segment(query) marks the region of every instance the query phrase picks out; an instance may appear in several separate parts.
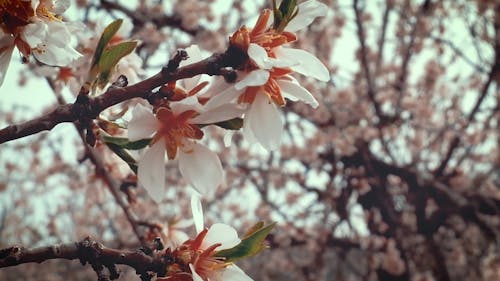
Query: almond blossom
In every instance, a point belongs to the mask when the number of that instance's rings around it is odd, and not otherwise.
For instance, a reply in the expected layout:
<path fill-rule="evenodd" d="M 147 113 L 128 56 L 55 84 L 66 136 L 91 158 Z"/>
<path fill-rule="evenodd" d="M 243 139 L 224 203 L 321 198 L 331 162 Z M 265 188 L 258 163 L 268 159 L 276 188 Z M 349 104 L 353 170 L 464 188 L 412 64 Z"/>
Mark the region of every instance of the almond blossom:
<path fill-rule="evenodd" d="M 81 56 L 71 45 L 72 34 L 81 27 L 77 24 L 63 22 L 60 15 L 70 6 L 70 0 L 61 0 L 57 1 L 47 0 L 20 1 L 18 0 L 7 0 L 0 3 L 0 15 L 3 21 L 0 24 L 0 85 L 2 84 L 7 70 L 14 47 L 17 47 L 26 62 L 31 54 L 40 62 L 48 65 L 59 66 L 63 66 L 67 65 L 77 58 Z"/>
<path fill-rule="evenodd" d="M 208 229 L 204 228 L 202 209 L 199 195 L 195 194 L 191 199 L 193 218 L 198 234 L 195 239 L 186 241 L 173 252 L 173 256 L 178 257 L 177 260 L 184 265 L 188 264 L 191 275 L 186 276 L 186 272 L 178 269 L 184 267 L 177 264 L 167 267 L 167 278 L 160 280 L 178 281 L 182 280 L 205 281 L 249 281 L 253 280 L 238 267 L 231 262 L 226 262 L 223 258 L 216 255 L 219 251 L 232 248 L 242 242 L 235 229 L 228 225 L 220 223 L 216 223 Z"/>
<path fill-rule="evenodd" d="M 253 29 L 242 27 L 230 38 L 232 45 L 246 51 L 250 60 L 244 70 L 240 72 L 240 80 L 233 86 L 229 87 L 207 103 L 207 108 L 213 108 L 233 101 L 246 106 L 243 133 L 250 142 L 258 142 L 265 148 L 269 150 L 275 150 L 279 148 L 283 129 L 283 123 L 278 107 L 283 107 L 286 103 L 285 98 L 295 101 L 302 101 L 316 108 L 318 103 L 311 93 L 297 82 L 290 74 L 296 72 L 325 82 L 331 80 L 328 70 L 318 58 L 306 51 L 282 46 L 288 43 L 295 41 L 298 37 L 292 32 L 308 26 L 316 17 L 326 15 L 327 6 L 315 0 L 310 0 L 298 5 L 298 10 L 297 14 L 282 31 L 275 29 L 271 26 L 273 20 L 271 10 L 263 10 Z"/>
<path fill-rule="evenodd" d="M 150 146 L 146 148 L 138 163 L 138 181 L 140 185 L 144 186 L 154 200 L 159 201 L 165 189 L 165 151 L 169 160 L 178 159 L 179 168 L 182 175 L 201 193 L 206 194 L 224 182 L 222 166 L 217 154 L 198 142 L 204 134 L 197 124 L 215 123 L 233 118 L 242 114 L 237 109 L 224 111 L 219 110 L 211 111 L 204 111 L 196 96 L 192 95 L 177 102 L 171 102 L 169 107 L 159 107 L 154 115 L 146 106 L 138 104 L 132 112 L 132 118 L 128 125 L 128 137 L 132 141 L 153 137 Z"/>
<path fill-rule="evenodd" d="M 77 94 L 82 86 L 86 81 L 94 53 L 100 37 L 105 28 L 103 21 L 98 21 L 94 31 L 89 29 L 84 32 L 78 34 L 78 45 L 77 49 L 81 52 L 82 56 L 75 60 L 65 67 L 56 68 L 47 66 L 40 66 L 35 68 L 35 73 L 41 76 L 53 78 L 55 89 L 59 93 L 64 87 L 68 87 L 72 93 Z M 142 67 L 143 63 L 142 59 L 134 51 L 120 59 L 109 79 L 109 84 L 117 80 L 120 75 L 124 75 L 127 79 L 128 84 L 132 84 L 140 81 L 140 77 L 144 75 L 145 71 Z M 122 24 L 118 30 L 110 40 L 109 45 L 114 45 L 123 42 L 131 37 L 131 32 L 133 28 L 132 22 L 128 19 L 124 19 Z M 96 94 L 106 90 L 106 86 L 104 89 L 96 89 Z"/>

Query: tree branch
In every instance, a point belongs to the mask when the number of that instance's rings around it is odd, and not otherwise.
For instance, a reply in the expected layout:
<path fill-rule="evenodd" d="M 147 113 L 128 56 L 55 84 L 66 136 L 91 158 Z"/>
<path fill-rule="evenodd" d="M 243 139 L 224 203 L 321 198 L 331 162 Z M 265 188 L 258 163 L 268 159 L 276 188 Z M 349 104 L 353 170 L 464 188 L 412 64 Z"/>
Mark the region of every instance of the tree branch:
<path fill-rule="evenodd" d="M 109 87 L 107 91 L 101 95 L 96 97 L 79 96 L 76 101 L 72 104 L 61 105 L 48 114 L 20 124 L 15 125 L 11 125 L 0 130 L 0 144 L 54 128 L 57 124 L 82 120 L 94 119 L 104 110 L 112 106 L 133 98 L 145 98 L 154 89 L 167 83 L 178 80 L 193 77 L 200 74 L 217 75 L 229 75 L 234 76 L 234 72 L 228 72 L 225 67 L 237 68 L 246 61 L 247 55 L 238 48 L 230 46 L 225 53 L 219 54 L 215 54 L 199 62 L 188 65 L 172 71 L 165 67 L 157 74 L 136 84 L 124 88 Z"/>
<path fill-rule="evenodd" d="M 30 249 L 19 246 L 14 246 L 0 250 L 0 268 L 9 267 L 27 263 L 41 263 L 48 260 L 59 259 L 73 260 L 78 259 L 84 265 L 87 263 L 91 264 L 100 277 L 104 266 L 109 270 L 109 279 L 118 279 L 118 273 L 115 266 L 119 264 L 129 266 L 135 269 L 138 274 L 143 274 L 147 272 L 154 272 L 161 276 L 165 274 L 166 267 L 170 260 L 167 253 L 149 256 L 142 252 L 138 251 L 127 251 L 108 248 L 97 242 L 89 237 L 79 242 L 65 244 L 61 244 Z"/>

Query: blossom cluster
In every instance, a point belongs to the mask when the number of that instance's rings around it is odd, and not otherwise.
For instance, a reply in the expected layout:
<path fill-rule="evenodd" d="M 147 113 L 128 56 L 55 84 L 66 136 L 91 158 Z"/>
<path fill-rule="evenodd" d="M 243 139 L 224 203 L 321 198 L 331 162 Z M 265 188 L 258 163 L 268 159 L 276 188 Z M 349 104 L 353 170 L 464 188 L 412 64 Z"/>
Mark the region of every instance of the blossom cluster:
<path fill-rule="evenodd" d="M 314 107 L 318 107 L 318 102 L 310 92 L 299 84 L 291 74 L 295 72 L 315 78 L 321 81 L 328 81 L 330 77 L 327 68 L 313 55 L 303 50 L 291 48 L 286 46 L 298 39 L 294 31 L 307 27 L 316 17 L 325 15 L 327 8 L 324 4 L 314 0 L 309 0 L 298 5 L 296 14 L 282 30 L 274 28 L 273 12 L 264 9 L 253 28 L 242 27 L 230 37 L 230 44 L 248 54 L 248 61 L 244 66 L 237 70 L 238 78 L 235 84 L 226 83 L 222 78 L 210 78 L 203 75 L 183 80 L 177 84 L 169 85 L 175 93 L 175 100 L 155 108 L 154 113 L 143 105 L 137 105 L 128 126 L 128 136 L 131 141 L 151 138 L 151 144 L 140 157 L 138 165 L 138 178 L 140 185 L 144 186 L 153 199 L 159 200 L 165 188 L 165 161 L 177 159 L 181 173 L 201 194 L 209 194 L 218 186 L 223 183 L 223 172 L 221 163 L 216 153 L 199 143 L 205 133 L 199 127 L 238 118 L 243 118 L 243 136 L 251 143 L 260 143 L 266 150 L 276 150 L 280 146 L 283 128 L 283 122 L 279 108 L 285 106 L 286 102 L 285 98 L 294 101 L 302 101 Z M 197 45 L 186 49 L 190 59 L 183 62 L 181 66 L 193 63 L 202 59 L 202 55 Z"/>
<path fill-rule="evenodd" d="M 130 141 L 138 141 L 142 139 L 151 139 L 150 144 L 140 157 L 138 164 L 138 183 L 145 187 L 151 197 L 157 201 L 161 200 L 165 187 L 165 161 L 177 159 L 180 172 L 197 190 L 193 196 L 192 205 L 195 226 L 198 234 L 195 239 L 185 241 L 168 254 L 175 256 L 179 262 L 168 267 L 166 280 L 193 280 L 197 281 L 218 280 L 253 280 L 236 266 L 217 254 L 221 251 L 234 247 L 241 242 L 233 228 L 223 224 L 215 224 L 209 229 L 203 229 L 203 223 L 199 193 L 209 194 L 224 181 L 222 166 L 217 154 L 201 144 L 204 134 L 201 127 L 238 118 L 243 120 L 243 135 L 250 142 L 260 143 L 266 150 L 276 150 L 280 147 L 283 124 L 279 108 L 285 106 L 287 100 L 304 102 L 315 108 L 319 103 L 308 90 L 300 85 L 291 74 L 295 72 L 327 82 L 330 78 L 328 70 L 315 56 L 303 50 L 291 48 L 286 45 L 298 40 L 294 32 L 309 25 L 316 17 L 324 15 L 328 9 L 325 5 L 314 0 L 309 0 L 298 5 L 285 25 L 276 20 L 270 10 L 263 10 L 253 28 L 242 27 L 230 37 L 230 44 L 248 55 L 248 60 L 243 67 L 237 69 L 237 81 L 231 85 L 220 78 L 213 78 L 203 75 L 183 80 L 167 85 L 167 89 L 171 92 L 169 102 L 154 106 L 152 110 L 140 104 L 134 108 L 128 127 L 128 137 Z M 198 46 L 194 45 L 186 49 L 189 56 L 180 66 L 187 65 L 203 60 L 203 56 Z"/>

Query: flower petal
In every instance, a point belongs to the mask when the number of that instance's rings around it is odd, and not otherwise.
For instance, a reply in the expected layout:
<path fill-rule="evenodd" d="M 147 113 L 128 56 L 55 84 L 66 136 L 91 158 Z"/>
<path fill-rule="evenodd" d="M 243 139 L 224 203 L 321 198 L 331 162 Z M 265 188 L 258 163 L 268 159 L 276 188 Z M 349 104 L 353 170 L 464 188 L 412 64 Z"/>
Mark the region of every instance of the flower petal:
<path fill-rule="evenodd" d="M 269 72 L 263 69 L 259 69 L 252 71 L 245 76 L 242 80 L 235 84 L 235 89 L 240 90 L 246 87 L 251 86 L 259 86 L 264 84 L 268 81 L 269 77 Z"/>
<path fill-rule="evenodd" d="M 278 59 L 283 60 L 295 62 L 299 62 L 299 64 L 293 65 L 290 68 L 295 71 L 306 76 L 309 76 L 325 82 L 330 80 L 330 75 L 328 70 L 325 66 L 320 60 L 310 53 L 304 50 L 299 49 L 287 48 L 283 47 L 279 47 L 274 49 L 276 55 Z"/>
<path fill-rule="evenodd" d="M 275 150 L 279 148 L 281 141 L 281 137 L 283 129 L 283 122 L 279 111 L 274 103 L 270 102 L 266 95 L 258 93 L 255 99 L 245 117 L 245 122 L 250 121 L 250 129 L 255 137 L 262 146 L 268 150 Z"/>
<path fill-rule="evenodd" d="M 157 118 L 153 114 L 150 109 L 138 103 L 132 112 L 132 118 L 128 124 L 128 138 L 132 141 L 134 141 L 150 137 L 153 133 L 159 130 L 161 125 Z"/>
<path fill-rule="evenodd" d="M 254 280 L 250 277 L 242 270 L 237 266 L 233 264 L 233 265 L 227 267 L 223 269 L 220 276 L 220 280 L 243 281 L 252 281 Z"/>
<path fill-rule="evenodd" d="M 227 88 L 218 94 L 209 99 L 209 101 L 204 105 L 205 110 L 211 110 L 215 108 L 217 108 L 225 104 L 229 103 L 238 97 L 243 91 L 243 89 L 237 90 L 233 85 L 229 85 Z"/>
<path fill-rule="evenodd" d="M 231 248 L 237 245 L 241 242 L 235 229 L 228 225 L 220 223 L 216 223 L 209 228 L 207 233 L 202 243 L 201 248 L 205 249 L 217 243 L 221 243 L 221 246 L 216 249 L 218 250 L 222 250 Z"/>
<path fill-rule="evenodd" d="M 43 43 L 43 39 L 47 36 L 48 26 L 44 22 L 40 21 L 36 21 L 36 22 L 29 24 L 24 27 L 22 32 L 21 35 L 21 39 L 26 42 L 26 43 L 32 47 L 34 47 L 38 45 Z"/>
<path fill-rule="evenodd" d="M 191 120 L 191 123 L 196 124 L 211 124 L 232 119 L 243 115 L 244 111 L 241 107 L 236 104 L 229 104 L 229 103 L 202 113 Z"/>
<path fill-rule="evenodd" d="M 193 142 L 191 146 L 180 149 L 179 158 L 179 169 L 184 178 L 188 180 L 194 187 L 198 191 L 203 194 L 212 194 L 215 189 L 224 182 L 222 165 L 216 153 L 215 153 L 203 145 Z M 189 151 L 185 150 L 189 149 Z"/>
<path fill-rule="evenodd" d="M 60 15 L 64 13 L 70 6 L 71 3 L 70 0 L 57 0 L 59 1 L 54 1 L 53 6 L 53 12 L 58 15 Z"/>
<path fill-rule="evenodd" d="M 247 51 L 249 56 L 260 68 L 265 69 L 271 69 L 274 67 L 284 68 L 285 67 L 290 67 L 294 65 L 298 65 L 298 63 L 296 62 L 281 60 L 270 57 L 268 57 L 267 51 L 261 46 L 251 42 Z"/>
<path fill-rule="evenodd" d="M 283 93 L 287 95 L 291 96 L 306 103 L 307 104 L 311 105 L 313 108 L 317 108 L 319 104 L 317 100 L 314 97 L 308 90 L 296 83 L 285 80 L 278 80 L 277 82 L 282 92 Z"/>
<path fill-rule="evenodd" d="M 259 45 L 254 43 L 250 43 L 250 44 L 247 51 L 249 58 L 261 68 L 266 68 L 267 61 L 268 59 L 268 55 L 265 49 Z"/>
<path fill-rule="evenodd" d="M 194 223 L 196 231 L 198 234 L 203 230 L 204 226 L 204 222 L 203 211 L 201 201 L 200 194 L 196 192 L 191 197 L 191 209 Z"/>
<path fill-rule="evenodd" d="M 314 0 L 310 0 L 302 3 L 298 5 L 298 13 L 296 17 L 291 20 L 285 28 L 285 31 L 292 32 L 297 31 L 306 27 L 312 23 L 316 17 L 325 16 L 327 13 L 329 8 L 324 4 L 318 1 Z"/>
<path fill-rule="evenodd" d="M 138 166 L 138 183 L 144 187 L 155 202 L 159 203 L 162 199 L 165 188 L 165 144 L 163 140 L 160 140 L 145 150 L 144 155 L 140 158 Z"/>
<path fill-rule="evenodd" d="M 8 67 L 10 63 L 11 58 L 14 47 L 14 39 L 11 35 L 6 35 L 0 38 L 0 86 L 2 85 L 5 78 Z"/>
<path fill-rule="evenodd" d="M 170 105 L 172 112 L 176 115 L 178 115 L 184 112 L 189 110 L 193 110 L 198 112 L 202 111 L 202 107 L 198 100 L 199 99 L 195 96 L 190 96 L 176 102 L 171 102 Z"/>
<path fill-rule="evenodd" d="M 36 22 L 26 25 L 23 30 L 21 37 L 32 49 L 32 53 L 36 59 L 45 64 L 57 66 L 65 66 L 82 55 L 70 46 L 71 34 L 66 23 L 55 21 L 36 21 Z"/>

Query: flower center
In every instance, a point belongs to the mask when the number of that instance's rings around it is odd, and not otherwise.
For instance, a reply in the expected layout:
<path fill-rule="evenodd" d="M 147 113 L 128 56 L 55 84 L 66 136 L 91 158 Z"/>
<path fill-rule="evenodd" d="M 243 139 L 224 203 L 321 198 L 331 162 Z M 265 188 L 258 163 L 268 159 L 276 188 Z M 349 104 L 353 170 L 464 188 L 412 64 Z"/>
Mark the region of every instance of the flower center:
<path fill-rule="evenodd" d="M 31 5 L 31 1 L 13 0 L 0 0 L 0 26 L 5 33 L 16 34 L 18 27 L 24 26 L 28 24 L 31 17 L 32 17 L 36 14 Z"/>
<path fill-rule="evenodd" d="M 231 44 L 236 46 L 245 51 L 248 49 L 250 43 L 254 43 L 266 48 L 267 51 L 270 52 L 272 48 L 297 40 L 297 36 L 293 33 L 284 31 L 282 32 L 267 27 L 271 12 L 269 9 L 265 9 L 261 14 L 255 25 L 253 29 L 249 29 L 245 27 L 241 28 L 232 35 L 230 39 Z"/>
<path fill-rule="evenodd" d="M 184 147 L 186 138 L 191 139 L 200 139 L 203 137 L 203 133 L 200 128 L 196 125 L 190 123 L 187 121 L 199 113 L 191 109 L 176 116 L 172 111 L 163 107 L 157 111 L 156 116 L 161 123 L 161 127 L 155 136 L 153 142 L 163 139 L 165 141 L 167 153 L 169 159 L 175 159 L 178 147 Z"/>
<path fill-rule="evenodd" d="M 270 100 L 279 106 L 284 106 L 286 103 L 278 83 L 277 82 L 278 78 L 282 80 L 288 79 L 284 76 L 292 72 L 289 68 L 273 68 L 270 72 L 269 80 L 263 85 L 259 86 L 253 86 L 247 87 L 244 93 L 239 96 L 238 101 L 240 103 L 253 103 L 257 94 L 260 93 L 267 95 Z"/>

